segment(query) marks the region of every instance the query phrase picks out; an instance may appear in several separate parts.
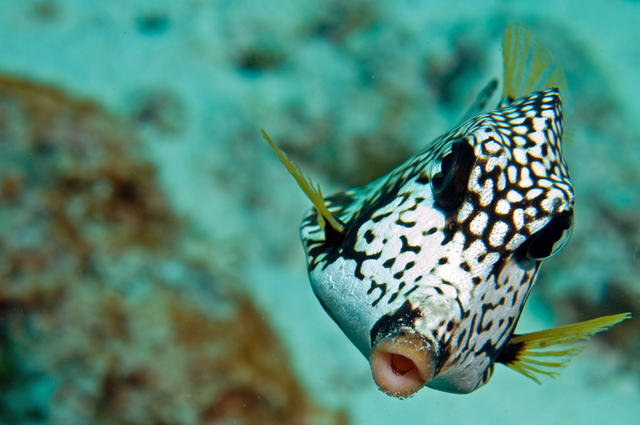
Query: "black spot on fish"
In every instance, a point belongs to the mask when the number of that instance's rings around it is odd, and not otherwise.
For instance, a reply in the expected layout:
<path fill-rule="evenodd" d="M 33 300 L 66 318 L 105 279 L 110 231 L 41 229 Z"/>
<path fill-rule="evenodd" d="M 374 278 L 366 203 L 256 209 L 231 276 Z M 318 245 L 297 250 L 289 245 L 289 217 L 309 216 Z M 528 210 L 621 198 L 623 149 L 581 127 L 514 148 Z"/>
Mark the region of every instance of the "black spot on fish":
<path fill-rule="evenodd" d="M 405 235 L 402 235 L 400 238 L 402 245 L 400 249 L 401 253 L 410 251 L 416 253 L 416 254 L 420 252 L 421 250 L 421 246 L 414 246 L 409 244 L 407 239 Z"/>
<path fill-rule="evenodd" d="M 371 217 L 371 219 L 374 223 L 378 223 L 379 222 L 386 217 L 391 216 L 389 215 L 393 214 L 393 211 L 387 211 L 389 212 L 382 213 Z"/>
<path fill-rule="evenodd" d="M 371 345 L 373 346 L 378 338 L 386 336 L 403 327 L 408 327 L 413 328 L 415 320 L 423 315 L 419 308 L 414 309 L 409 301 L 407 299 L 395 312 L 387 314 L 380 318 L 372 327 L 370 333 L 370 337 Z"/>
<path fill-rule="evenodd" d="M 431 227 L 431 228 L 425 231 L 423 231 L 423 236 L 431 235 L 437 232 L 439 230 L 435 227 Z"/>
<path fill-rule="evenodd" d="M 466 329 L 463 329 L 459 335 L 457 339 L 457 344 L 459 347 L 466 334 Z"/>
<path fill-rule="evenodd" d="M 449 358 L 451 354 L 451 346 L 447 343 L 443 343 L 438 353 L 435 363 L 434 371 L 434 375 L 437 375 L 440 371 Z"/>
<path fill-rule="evenodd" d="M 495 364 L 493 363 L 490 364 L 490 365 L 485 371 L 482 378 L 482 382 L 486 383 L 489 380 L 493 373 Z"/>
<path fill-rule="evenodd" d="M 364 237 L 367 242 L 367 243 L 371 243 L 374 240 L 375 236 L 372 231 L 371 229 L 367 229 L 366 233 L 365 231 Z"/>
<path fill-rule="evenodd" d="M 524 121 L 522 125 L 524 125 L 527 129 L 527 133 L 530 133 L 528 134 L 535 132 L 535 130 L 533 122 L 533 118 L 529 116 L 527 116 Z"/>
<path fill-rule="evenodd" d="M 371 285 L 366 295 L 370 295 L 375 289 L 380 289 L 380 294 L 378 298 L 372 303 L 372 307 L 378 304 L 382 298 L 386 295 L 387 289 L 387 284 L 385 283 L 377 283 L 376 281 L 372 280 Z"/>
<path fill-rule="evenodd" d="M 483 354 L 484 354 L 490 359 L 492 364 L 498 353 L 499 353 L 495 346 L 492 344 L 491 340 L 489 340 L 485 342 L 485 344 L 477 351 L 476 355 L 479 356 Z"/>
<path fill-rule="evenodd" d="M 515 291 L 513 294 L 511 305 L 512 307 L 515 306 L 516 303 L 518 299 L 518 291 Z"/>
<path fill-rule="evenodd" d="M 403 220 L 399 218 L 396 220 L 396 224 L 407 228 L 411 228 L 415 226 L 416 224 L 416 222 L 409 222 L 401 221 Z"/>
<path fill-rule="evenodd" d="M 401 292 L 403 288 L 404 288 L 406 284 L 405 282 L 401 282 L 398 287 L 397 291 L 391 295 L 391 296 L 388 301 L 387 304 L 391 304 L 398 296 Z"/>
<path fill-rule="evenodd" d="M 405 295 L 405 297 L 410 295 L 413 292 L 419 288 L 417 287 L 419 286 L 415 285 L 403 295 Z M 418 280 L 417 278 L 416 281 Z"/>
<path fill-rule="evenodd" d="M 458 296 L 456 299 L 455 299 L 457 303 L 461 313 L 461 318 L 463 319 L 467 318 L 470 314 L 470 310 L 465 310 Z"/>
<path fill-rule="evenodd" d="M 468 351 L 471 338 L 471 333 L 475 326 L 476 317 L 478 316 L 474 315 L 471 320 L 471 322 L 468 328 L 469 328 L 470 332 L 469 337 L 466 342 L 464 346 L 461 351 L 467 353 L 467 355 L 471 353 Z"/>
<path fill-rule="evenodd" d="M 420 175 L 416 180 L 417 183 L 424 185 L 428 184 L 430 180 L 428 176 L 424 172 L 420 174 Z"/>
<path fill-rule="evenodd" d="M 543 157 L 547 157 L 548 155 L 548 145 L 545 143 L 544 143 L 540 145 L 541 151 L 541 153 Z M 550 123 L 548 123 L 547 126 L 550 127 Z"/>

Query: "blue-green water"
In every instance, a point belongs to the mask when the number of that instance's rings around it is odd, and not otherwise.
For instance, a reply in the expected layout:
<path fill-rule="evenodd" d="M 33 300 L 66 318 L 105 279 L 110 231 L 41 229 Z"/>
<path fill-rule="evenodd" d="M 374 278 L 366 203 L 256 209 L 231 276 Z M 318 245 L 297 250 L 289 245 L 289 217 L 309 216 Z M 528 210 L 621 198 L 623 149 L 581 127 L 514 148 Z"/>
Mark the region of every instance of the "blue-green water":
<path fill-rule="evenodd" d="M 521 333 L 626 310 L 640 315 L 640 224 L 640 126 L 636 117 L 640 115 L 640 4 L 629 1 L 465 2 L 463 6 L 427 1 L 372 2 L 236 1 L 4 1 L 0 6 L 0 424 L 161 424 L 233 423 L 354 424 L 521 423 L 634 424 L 640 412 L 640 328 L 634 319 L 594 339 L 557 379 L 547 379 L 540 386 L 499 365 L 487 386 L 465 396 L 424 389 L 409 400 L 393 400 L 379 391 L 371 379 L 368 363 L 323 311 L 309 287 L 297 226 L 309 203 L 260 137 L 261 126 L 329 193 L 365 183 L 386 172 L 454 124 L 488 79 L 501 76 L 501 31 L 515 21 L 527 26 L 549 49 L 567 74 L 565 155 L 576 191 L 575 230 L 571 241 L 559 255 L 546 262 L 518 328 Z"/>

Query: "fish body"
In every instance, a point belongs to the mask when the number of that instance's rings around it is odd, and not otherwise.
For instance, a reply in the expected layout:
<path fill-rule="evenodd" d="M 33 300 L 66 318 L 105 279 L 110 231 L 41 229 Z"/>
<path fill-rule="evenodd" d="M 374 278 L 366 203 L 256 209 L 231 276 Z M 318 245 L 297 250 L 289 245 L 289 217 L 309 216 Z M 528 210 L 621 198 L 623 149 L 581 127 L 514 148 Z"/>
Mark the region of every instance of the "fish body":
<path fill-rule="evenodd" d="M 521 27 L 513 26 L 506 30 L 504 48 L 505 83 L 503 96 L 496 110 L 482 111 L 497 83 L 490 83 L 464 117 L 463 121 L 386 175 L 369 184 L 324 198 L 319 189 L 294 166 L 288 168 L 315 205 L 302 220 L 301 233 L 312 289 L 325 310 L 370 362 L 375 382 L 389 395 L 405 397 L 425 386 L 458 394 L 471 392 L 488 382 L 496 362 L 503 363 L 536 380 L 535 374 L 555 374 L 551 370 L 565 361 L 536 360 L 537 348 L 574 343 L 625 319 L 627 315 L 616 315 L 566 327 L 554 334 L 517 335 L 513 333 L 543 260 L 558 252 L 570 237 L 573 221 L 574 192 L 562 150 L 563 117 L 560 90 L 564 74 L 550 62 L 548 53 Z M 571 347 L 545 355 L 563 358 L 576 352 L 577 348 Z M 284 163 L 287 157 L 268 139 Z"/>
<path fill-rule="evenodd" d="M 488 378 L 487 371 L 514 328 L 541 262 L 527 257 L 521 246 L 530 237 L 553 221 L 566 232 L 570 231 L 574 194 L 560 150 L 562 112 L 558 90 L 550 89 L 534 93 L 507 106 L 471 119 L 437 140 L 431 147 L 402 164 L 381 181 L 364 190 L 338 195 L 334 210 L 332 197 L 327 199 L 328 208 L 348 226 L 344 239 L 338 245 L 325 240 L 324 231 L 318 228 L 315 208 L 306 216 L 301 229 L 313 290 L 330 314 L 364 355 L 368 357 L 378 336 L 408 327 L 423 336 L 438 352 L 436 366 L 439 378 L 427 384 L 436 388 L 466 392 L 473 390 Z M 451 176 L 451 185 L 461 183 L 466 193 L 457 202 L 455 190 L 443 196 L 442 203 L 453 201 L 456 205 L 442 207 L 434 193 L 432 177 L 434 170 L 442 167 L 445 157 L 458 155 L 445 173 L 456 173 L 454 167 L 462 164 L 460 176 Z M 449 384 L 451 374 L 464 384 L 456 387 Z"/>

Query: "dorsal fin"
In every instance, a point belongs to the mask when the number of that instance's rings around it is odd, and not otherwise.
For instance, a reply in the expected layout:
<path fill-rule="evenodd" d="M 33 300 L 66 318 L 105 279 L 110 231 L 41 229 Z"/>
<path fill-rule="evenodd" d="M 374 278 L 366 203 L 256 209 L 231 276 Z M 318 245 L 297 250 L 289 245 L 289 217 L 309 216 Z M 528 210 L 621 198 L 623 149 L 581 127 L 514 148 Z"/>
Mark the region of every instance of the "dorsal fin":
<path fill-rule="evenodd" d="M 551 54 L 541 43 L 536 40 L 531 31 L 517 24 L 513 24 L 505 29 L 503 41 L 503 58 L 504 84 L 502 104 L 507 104 L 534 91 L 550 88 L 557 88 L 562 91 L 566 88 L 566 78 L 563 70 L 554 60 Z"/>
<path fill-rule="evenodd" d="M 511 337 L 499 355 L 496 361 L 501 363 L 526 376 L 540 384 L 541 382 L 536 374 L 554 377 L 558 375 L 558 369 L 562 368 L 569 362 L 571 357 L 581 351 L 584 347 L 584 341 L 595 334 L 603 331 L 631 317 L 631 313 L 622 313 L 602 317 L 555 328 Z M 564 346 L 564 348 L 548 350 L 548 347 Z"/>
<path fill-rule="evenodd" d="M 336 219 L 326 206 L 320 186 L 313 183 L 311 179 L 304 175 L 300 168 L 291 162 L 286 155 L 271 139 L 264 129 L 261 129 L 261 133 L 274 151 L 282 163 L 294 178 L 302 190 L 313 204 L 318 213 L 318 224 L 326 233 L 325 220 L 334 231 L 340 234 L 344 233 L 344 226 L 340 221 Z"/>

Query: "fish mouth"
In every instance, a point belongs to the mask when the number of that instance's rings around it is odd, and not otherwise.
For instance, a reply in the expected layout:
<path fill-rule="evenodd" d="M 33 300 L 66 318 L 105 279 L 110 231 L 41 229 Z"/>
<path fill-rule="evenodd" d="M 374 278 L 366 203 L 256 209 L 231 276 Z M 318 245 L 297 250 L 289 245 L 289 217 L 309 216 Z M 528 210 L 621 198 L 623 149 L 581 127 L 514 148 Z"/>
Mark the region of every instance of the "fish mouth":
<path fill-rule="evenodd" d="M 412 331 L 391 334 L 376 342 L 372 350 L 369 360 L 374 381 L 382 391 L 391 396 L 402 398 L 409 397 L 422 388 L 433 377 L 434 369 L 434 355 L 432 346 L 427 339 Z"/>

